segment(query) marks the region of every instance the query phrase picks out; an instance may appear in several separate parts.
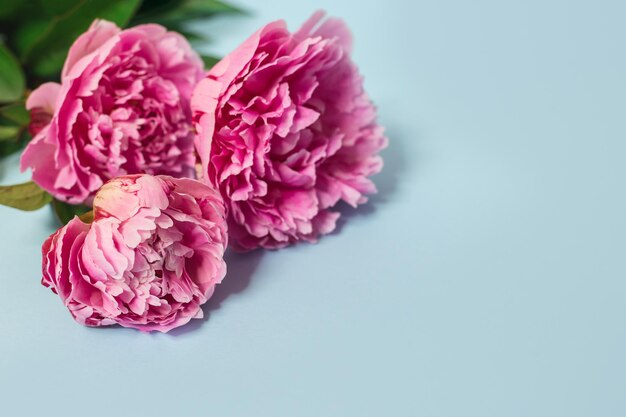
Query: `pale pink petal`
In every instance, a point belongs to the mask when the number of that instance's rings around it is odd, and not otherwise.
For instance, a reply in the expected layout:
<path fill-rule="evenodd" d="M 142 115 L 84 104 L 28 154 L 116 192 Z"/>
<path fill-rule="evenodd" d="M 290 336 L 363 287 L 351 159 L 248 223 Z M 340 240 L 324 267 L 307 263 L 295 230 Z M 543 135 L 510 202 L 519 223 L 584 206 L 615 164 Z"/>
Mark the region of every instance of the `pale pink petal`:
<path fill-rule="evenodd" d="M 78 37 L 70 49 L 62 71 L 62 78 L 66 77 L 71 70 L 74 64 L 84 57 L 92 53 L 120 32 L 120 28 L 113 23 L 105 20 L 95 20 L 87 31 Z"/>
<path fill-rule="evenodd" d="M 36 108 L 40 108 L 52 115 L 56 108 L 56 104 L 61 88 L 60 84 L 52 82 L 49 82 L 42 84 L 29 95 L 26 104 L 26 109 L 31 110 Z"/>

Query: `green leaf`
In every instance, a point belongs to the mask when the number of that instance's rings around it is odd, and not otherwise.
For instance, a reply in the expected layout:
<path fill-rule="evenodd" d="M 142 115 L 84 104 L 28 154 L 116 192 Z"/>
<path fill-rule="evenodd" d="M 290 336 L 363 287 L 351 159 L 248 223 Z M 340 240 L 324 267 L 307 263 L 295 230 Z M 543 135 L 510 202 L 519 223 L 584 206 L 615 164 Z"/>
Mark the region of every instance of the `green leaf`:
<path fill-rule="evenodd" d="M 144 1 L 135 15 L 132 20 L 132 24 L 151 22 L 156 21 L 159 17 L 163 17 L 177 8 L 182 6 L 185 0 L 163 0 L 159 1 Z"/>
<path fill-rule="evenodd" d="M 195 15 L 205 17 L 220 13 L 243 13 L 243 10 L 224 2 L 217 0 L 186 0 L 183 6 L 177 10 L 188 15 Z"/>
<path fill-rule="evenodd" d="M 50 80 L 58 79 L 60 73 L 62 69 L 67 55 L 67 51 L 59 50 L 51 53 L 36 66 L 32 68 L 32 72 L 36 75 L 45 79 Z"/>
<path fill-rule="evenodd" d="M 82 216 L 92 210 L 91 208 L 86 206 L 80 205 L 71 205 L 67 203 L 54 199 L 53 198 L 52 204 L 55 214 L 58 220 L 64 225 L 66 224 L 76 216 Z"/>
<path fill-rule="evenodd" d="M 0 19 L 5 19 L 13 16 L 18 9 L 19 9 L 21 5 L 19 1 L 13 0 L 15 1 L 4 1 L 0 2 Z"/>
<path fill-rule="evenodd" d="M 24 144 L 29 142 L 31 138 L 30 135 L 26 129 L 23 129 L 17 140 L 0 140 L 0 158 L 8 156 L 21 150 Z"/>
<path fill-rule="evenodd" d="M 24 126 L 28 125 L 30 121 L 30 117 L 28 112 L 25 107 L 25 102 L 17 102 L 0 108 L 0 116 L 20 126 Z"/>
<path fill-rule="evenodd" d="M 0 44 L 0 103 L 6 103 L 15 101 L 21 98 L 23 94 L 25 86 L 25 79 L 21 68 L 18 62 L 11 52 L 2 44 Z"/>
<path fill-rule="evenodd" d="M 79 216 L 80 220 L 84 223 L 92 223 L 94 219 L 94 211 L 92 210 L 89 211 Z"/>
<path fill-rule="evenodd" d="M 39 209 L 49 203 L 53 199 L 50 195 L 33 182 L 30 181 L 22 184 L 7 186 L 0 186 L 0 204 L 26 211 L 31 211 Z"/>
<path fill-rule="evenodd" d="M 113 22 L 122 27 L 126 25 L 138 8 L 141 0 L 84 0 L 60 16 L 52 18 L 46 29 L 24 53 L 21 59 L 26 63 L 31 65 L 35 73 L 49 73 L 51 64 L 47 61 L 52 57 L 58 61 L 58 55 L 66 53 L 71 45 L 79 35 L 85 32 L 96 18 L 105 19 Z"/>
<path fill-rule="evenodd" d="M 10 140 L 17 141 L 19 137 L 20 127 L 18 126 L 0 126 L 0 141 L 8 141 Z"/>
<path fill-rule="evenodd" d="M 246 11 L 222 1 L 214 0 L 165 0 L 161 2 L 144 2 L 142 6 L 133 20 L 132 24 L 147 23 L 152 22 L 161 24 L 173 30 L 172 26 L 175 24 L 185 23 L 191 20 L 207 18 L 226 13 L 237 14 L 242 14 Z"/>
<path fill-rule="evenodd" d="M 30 139 L 30 134 L 28 133 L 27 126 L 30 121 L 29 114 L 24 106 L 24 102 L 17 102 L 0 108 L 0 157 L 4 157 L 20 150 Z"/>
<path fill-rule="evenodd" d="M 204 62 L 205 66 L 205 69 L 210 69 L 220 61 L 220 58 L 214 56 L 206 55 L 202 55 L 201 57 Z"/>
<path fill-rule="evenodd" d="M 64 13 L 81 3 L 82 0 L 39 0 L 41 7 L 48 15 L 52 16 L 56 16 Z"/>
<path fill-rule="evenodd" d="M 12 36 L 15 49 L 18 56 L 23 57 L 26 52 L 34 45 L 47 29 L 50 23 L 49 19 L 38 17 L 33 17 L 22 23 L 17 27 Z"/>

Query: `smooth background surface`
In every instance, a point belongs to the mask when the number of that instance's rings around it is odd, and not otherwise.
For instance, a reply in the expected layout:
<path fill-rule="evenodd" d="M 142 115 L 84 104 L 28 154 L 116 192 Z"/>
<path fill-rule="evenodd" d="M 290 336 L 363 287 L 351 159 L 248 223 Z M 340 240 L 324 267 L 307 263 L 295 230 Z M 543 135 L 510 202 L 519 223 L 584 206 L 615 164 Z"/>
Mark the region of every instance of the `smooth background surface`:
<path fill-rule="evenodd" d="M 168 335 L 148 335 L 122 328 L 88 329 L 75 324 L 56 296 L 40 285 L 40 244 L 55 226 L 47 209 L 29 215 L 1 207 L 0 268 L 0 406 L 3 415 L 84 416 L 497 416 L 626 416 L 626 112 L 625 3 L 621 1 L 528 0 L 522 1 L 389 1 L 271 0 L 239 2 L 255 12 L 254 17 L 225 19 L 202 27 L 220 41 L 206 49 L 225 54 L 263 23 L 284 16 L 294 30 L 317 7 L 346 19 L 356 38 L 355 56 L 390 137 L 385 172 L 375 178 L 381 193 L 366 206 L 348 214 L 340 231 L 316 244 L 230 259 L 228 278 L 206 308 L 209 319 Z M 1 182 L 10 183 L 17 179 L 14 162 L 2 165 Z"/>

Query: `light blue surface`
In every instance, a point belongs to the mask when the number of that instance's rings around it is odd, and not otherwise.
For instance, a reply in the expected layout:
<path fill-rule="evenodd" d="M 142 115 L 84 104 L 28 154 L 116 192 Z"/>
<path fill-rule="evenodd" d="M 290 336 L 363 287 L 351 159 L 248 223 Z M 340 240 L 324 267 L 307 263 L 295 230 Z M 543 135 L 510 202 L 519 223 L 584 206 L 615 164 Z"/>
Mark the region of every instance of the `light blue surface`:
<path fill-rule="evenodd" d="M 226 53 L 264 22 L 284 16 L 294 29 L 317 7 L 346 19 L 356 36 L 355 56 L 390 138 L 385 171 L 375 179 L 381 191 L 371 204 L 349 215 L 340 231 L 317 244 L 229 259 L 229 275 L 206 310 L 209 318 L 173 335 L 148 335 L 122 328 L 88 329 L 74 323 L 56 296 L 40 285 L 40 245 L 54 227 L 48 210 L 26 214 L 1 207 L 0 403 L 1 415 L 82 416 L 454 416 L 626 416 L 626 34 L 624 1 L 491 0 L 465 1 L 272 1 L 240 3 L 257 12 L 252 18 L 230 18 L 205 26 L 218 42 L 207 50 Z M 14 182 L 15 160 L 2 166 L 2 183 Z"/>

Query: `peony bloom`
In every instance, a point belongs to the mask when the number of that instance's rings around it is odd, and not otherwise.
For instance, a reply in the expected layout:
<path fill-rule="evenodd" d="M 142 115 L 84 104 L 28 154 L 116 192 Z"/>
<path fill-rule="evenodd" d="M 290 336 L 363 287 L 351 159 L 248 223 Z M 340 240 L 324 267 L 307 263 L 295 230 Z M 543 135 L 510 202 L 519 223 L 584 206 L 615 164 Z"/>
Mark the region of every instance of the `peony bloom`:
<path fill-rule="evenodd" d="M 177 179 L 166 176 L 132 175 L 114 179 L 105 184 L 95 196 L 93 223 L 87 224 L 76 217 L 48 238 L 43 247 L 43 273 L 42 284 L 58 294 L 77 322 L 89 326 L 101 326 L 115 324 L 147 331 L 155 330 L 165 332 L 202 316 L 201 305 L 211 297 L 216 284 L 220 283 L 227 271 L 223 256 L 227 242 L 225 211 L 221 197 L 210 187 L 192 179 Z"/>
<path fill-rule="evenodd" d="M 34 181 L 58 199 L 74 204 L 84 203 L 90 204 L 97 190 L 108 180 L 117 176 L 136 173 L 163 174 L 178 177 L 193 177 L 194 170 L 193 136 L 189 103 L 193 88 L 203 75 L 203 63 L 182 35 L 153 24 L 122 30 L 112 23 L 100 20 L 94 22 L 88 31 L 80 36 L 70 49 L 63 68 L 61 84 L 47 83 L 40 86 L 28 98 L 27 107 L 31 112 L 32 121 L 30 131 L 37 134 L 24 152 L 21 161 L 22 170 L 31 168 Z"/>
<path fill-rule="evenodd" d="M 318 12 L 309 19 L 298 32 L 290 33 L 282 21 L 272 23 L 262 28 L 214 67 L 195 89 L 191 103 L 197 133 L 196 145 L 202 164 L 204 178 L 219 189 L 228 206 L 229 230 L 235 247 L 244 250 L 260 247 L 279 248 L 300 240 L 313 241 L 334 229 L 339 213 L 331 209 L 341 200 L 354 207 L 366 201 L 366 195 L 377 191 L 368 177 L 382 170 L 382 159 L 376 154 L 387 145 L 382 129 L 376 122 L 375 108 L 364 91 L 362 79 L 350 57 L 351 39 L 349 31 L 342 21 L 335 19 L 323 20 L 324 13 Z"/>

